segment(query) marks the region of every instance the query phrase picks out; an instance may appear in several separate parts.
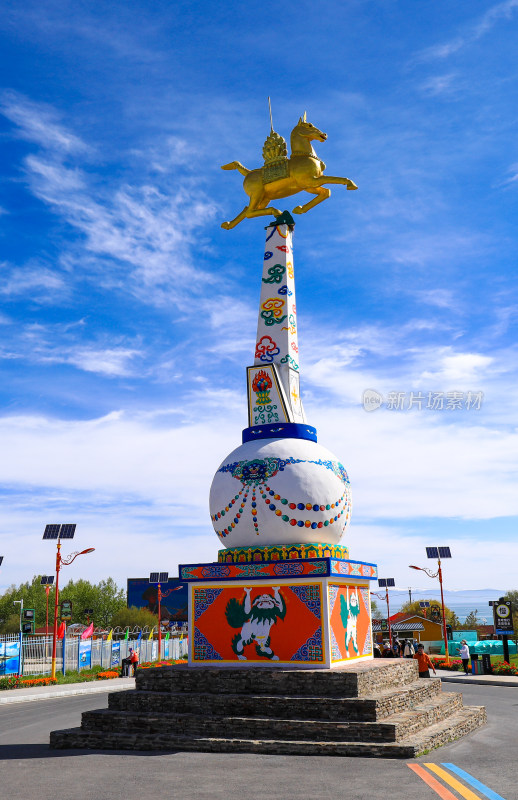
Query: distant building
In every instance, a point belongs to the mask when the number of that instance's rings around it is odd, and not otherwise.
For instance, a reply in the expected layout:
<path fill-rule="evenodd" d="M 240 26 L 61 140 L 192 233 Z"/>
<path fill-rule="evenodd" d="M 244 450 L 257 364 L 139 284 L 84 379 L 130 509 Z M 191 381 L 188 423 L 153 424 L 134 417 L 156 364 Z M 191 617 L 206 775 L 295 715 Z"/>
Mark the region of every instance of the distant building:
<path fill-rule="evenodd" d="M 419 642 L 424 641 L 437 641 L 443 639 L 442 623 L 433 622 L 430 620 L 417 614 L 405 613 L 400 612 L 390 617 L 391 628 L 393 637 L 397 635 L 400 640 L 405 639 L 415 639 Z M 381 622 L 373 620 L 373 632 L 377 640 L 388 638 L 388 630 L 382 631 Z"/>

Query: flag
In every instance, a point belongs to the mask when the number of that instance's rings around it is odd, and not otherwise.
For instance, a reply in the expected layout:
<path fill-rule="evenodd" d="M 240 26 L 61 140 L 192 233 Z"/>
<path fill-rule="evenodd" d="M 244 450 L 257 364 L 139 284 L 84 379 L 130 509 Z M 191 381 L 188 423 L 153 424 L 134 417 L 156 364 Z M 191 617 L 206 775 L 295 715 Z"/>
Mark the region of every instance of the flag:
<path fill-rule="evenodd" d="M 90 638 L 93 634 L 94 630 L 94 623 L 92 622 L 82 633 L 80 638 L 83 640 Z"/>
<path fill-rule="evenodd" d="M 112 628 L 109 633 L 107 637 L 106 641 L 112 641 L 113 629 L 114 628 Z"/>
<path fill-rule="evenodd" d="M 127 628 L 125 632 L 124 640 L 128 640 L 129 636 L 129 628 Z"/>
<path fill-rule="evenodd" d="M 66 628 L 66 624 L 65 622 L 61 622 L 57 634 L 57 638 L 59 639 L 63 639 L 65 634 Z"/>
<path fill-rule="evenodd" d="M 170 637 L 170 633 L 168 631 L 165 635 L 165 639 L 166 643 L 168 641 Z"/>

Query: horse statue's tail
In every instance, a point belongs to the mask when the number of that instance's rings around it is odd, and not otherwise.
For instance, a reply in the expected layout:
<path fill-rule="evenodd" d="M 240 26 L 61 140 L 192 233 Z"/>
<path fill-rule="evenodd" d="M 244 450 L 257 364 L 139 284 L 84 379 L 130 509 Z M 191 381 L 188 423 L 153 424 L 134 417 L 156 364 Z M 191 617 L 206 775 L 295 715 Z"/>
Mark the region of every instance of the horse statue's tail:
<path fill-rule="evenodd" d="M 232 170 L 236 169 L 244 176 L 249 174 L 250 170 L 245 167 L 238 161 L 234 161 L 220 167 L 224 170 Z"/>

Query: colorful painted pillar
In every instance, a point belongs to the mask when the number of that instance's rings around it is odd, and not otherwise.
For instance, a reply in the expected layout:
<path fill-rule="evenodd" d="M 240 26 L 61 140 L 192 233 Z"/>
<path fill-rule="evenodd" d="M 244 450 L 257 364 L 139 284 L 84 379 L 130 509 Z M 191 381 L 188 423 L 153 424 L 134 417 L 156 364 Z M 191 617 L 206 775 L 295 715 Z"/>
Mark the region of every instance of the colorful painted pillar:
<path fill-rule="evenodd" d="M 299 356 L 295 291 L 292 225 L 271 226 L 267 229 L 257 331 L 254 366 L 261 369 L 248 368 L 249 408 L 249 425 L 280 421 L 305 423 L 305 418 L 300 397 Z M 266 393 L 257 390 L 269 386 L 274 393 L 276 402 L 271 404 L 272 410 L 265 409 L 264 397 Z"/>
<path fill-rule="evenodd" d="M 348 549 L 339 543 L 350 521 L 351 495 L 347 471 L 335 455 L 318 443 L 316 429 L 307 424 L 301 402 L 294 272 L 292 221 L 278 221 L 267 228 L 254 365 L 247 368 L 249 426 L 243 430 L 242 443 L 223 460 L 212 482 L 210 494 L 211 521 L 222 546 L 216 563 L 179 565 L 179 577 L 189 584 L 189 665 L 194 666 L 226 664 L 230 666 L 337 667 L 353 660 L 370 659 L 373 655 L 369 583 L 378 576 L 375 564 L 349 559 Z"/>

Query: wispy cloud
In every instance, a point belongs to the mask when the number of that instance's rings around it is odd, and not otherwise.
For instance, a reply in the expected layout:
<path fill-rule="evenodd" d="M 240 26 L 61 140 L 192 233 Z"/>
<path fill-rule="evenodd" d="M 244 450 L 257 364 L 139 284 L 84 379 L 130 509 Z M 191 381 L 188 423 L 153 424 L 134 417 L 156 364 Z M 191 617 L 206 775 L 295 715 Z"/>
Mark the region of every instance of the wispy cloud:
<path fill-rule="evenodd" d="M 115 182 L 112 190 L 102 185 L 90 169 L 86 172 L 80 158 L 92 149 L 57 120 L 57 114 L 18 95 L 6 95 L 3 102 L 3 112 L 17 127 L 18 135 L 38 145 L 41 150 L 36 154 L 28 154 L 24 163 L 26 178 L 32 193 L 48 206 L 81 235 L 69 246 L 76 259 L 82 259 L 84 273 L 94 271 L 96 280 L 119 291 L 131 291 L 141 302 L 159 304 L 175 302 L 180 303 L 189 295 L 199 292 L 201 279 L 210 284 L 212 279 L 192 257 L 200 230 L 215 215 L 215 204 L 206 198 L 199 187 L 176 185 L 173 193 L 149 182 L 137 184 Z M 181 153 L 181 143 L 176 140 L 176 152 Z M 171 171 L 167 167 L 169 184 Z"/>
<path fill-rule="evenodd" d="M 5 92 L 2 97 L 0 108 L 3 114 L 16 125 L 20 137 L 37 144 L 48 151 L 56 151 L 62 153 L 83 153 L 88 152 L 90 148 L 78 137 L 69 131 L 62 123 L 56 110 L 41 103 L 35 103 L 24 97 L 14 92 Z"/>
<path fill-rule="evenodd" d="M 56 297 L 68 293 L 65 276 L 45 266 L 38 267 L 29 265 L 25 268 L 16 267 L 11 268 L 7 265 L 0 265 L 0 293 L 8 297 L 25 296 L 31 300 L 39 302 L 56 301 Z"/>
<path fill-rule="evenodd" d="M 432 97 L 447 94 L 452 94 L 456 87 L 455 82 L 457 77 L 456 73 L 449 73 L 447 74 L 432 76 L 421 83 L 419 87 L 423 93 Z"/>
<path fill-rule="evenodd" d="M 457 36 L 445 42 L 423 49 L 414 56 L 413 61 L 418 62 L 431 61 L 445 59 L 469 45 L 477 41 L 487 34 L 499 22 L 504 19 L 510 19 L 518 7 L 518 0 L 506 0 L 493 6 Z"/>

